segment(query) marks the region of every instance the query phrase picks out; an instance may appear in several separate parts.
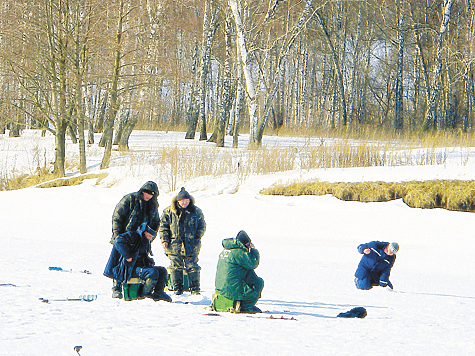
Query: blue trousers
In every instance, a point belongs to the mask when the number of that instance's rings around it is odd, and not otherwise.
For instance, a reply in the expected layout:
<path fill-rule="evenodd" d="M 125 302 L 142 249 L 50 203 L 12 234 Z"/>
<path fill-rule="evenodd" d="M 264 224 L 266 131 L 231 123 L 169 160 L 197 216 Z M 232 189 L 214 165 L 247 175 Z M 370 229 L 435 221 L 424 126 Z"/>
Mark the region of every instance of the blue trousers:
<path fill-rule="evenodd" d="M 358 289 L 367 290 L 371 289 L 374 286 L 379 284 L 374 282 L 373 278 L 370 276 L 372 275 L 368 275 L 363 278 L 355 278 L 355 284 Z"/>
<path fill-rule="evenodd" d="M 165 281 L 167 277 L 167 272 L 166 268 L 159 266 L 155 266 L 151 267 L 136 267 L 134 272 L 131 277 L 138 278 L 139 278 L 143 280 L 149 279 L 156 280 L 164 279 Z"/>

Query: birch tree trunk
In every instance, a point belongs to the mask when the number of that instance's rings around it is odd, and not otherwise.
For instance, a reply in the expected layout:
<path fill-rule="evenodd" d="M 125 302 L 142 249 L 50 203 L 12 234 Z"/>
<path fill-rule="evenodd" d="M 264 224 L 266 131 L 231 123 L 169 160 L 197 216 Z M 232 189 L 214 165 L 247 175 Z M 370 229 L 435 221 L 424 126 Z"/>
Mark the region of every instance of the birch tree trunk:
<path fill-rule="evenodd" d="M 345 90 L 342 71 L 340 67 L 338 55 L 333 44 L 329 33 L 323 18 L 317 10 L 315 13 L 322 30 L 324 33 L 326 41 L 331 53 L 333 62 L 337 77 L 337 83 L 339 91 L 340 96 L 340 100 L 341 120 L 343 125 L 346 126 L 347 122 L 347 112 L 345 94 Z"/>
<path fill-rule="evenodd" d="M 310 14 L 313 0 L 306 0 L 305 6 L 299 18 L 297 25 L 292 29 L 290 38 L 284 45 L 280 53 L 277 61 L 276 70 L 274 77 L 274 81 L 271 89 L 267 96 L 262 116 L 262 119 L 260 123 L 258 121 L 257 131 L 254 137 L 254 141 L 251 146 L 261 146 L 264 130 L 268 120 L 272 102 L 283 81 L 284 73 L 284 62 L 295 42 L 303 30 L 306 24 L 311 18 Z"/>
<path fill-rule="evenodd" d="M 78 2 L 74 11 L 75 33 L 75 55 L 74 68 L 76 92 L 75 93 L 75 109 L 77 120 L 78 129 L 79 149 L 80 165 L 79 169 L 81 174 L 87 173 L 85 142 L 84 128 L 85 130 L 85 112 L 83 94 L 83 77 L 86 67 L 86 55 L 89 30 L 89 19 L 86 17 L 88 13 L 87 8 L 81 8 L 80 3 Z"/>
<path fill-rule="evenodd" d="M 117 113 L 119 108 L 118 97 L 118 83 L 120 75 L 121 63 L 121 57 L 122 59 L 121 50 L 122 46 L 123 24 L 124 19 L 127 15 L 125 8 L 125 0 L 120 0 L 119 4 L 115 46 L 116 46 L 115 51 L 112 81 L 110 91 L 110 108 L 108 112 L 108 117 L 106 121 L 104 132 L 105 140 L 104 153 L 100 168 L 105 169 L 109 168 L 110 163 L 113 139 L 113 129 Z"/>
<path fill-rule="evenodd" d="M 208 0 L 206 5 L 204 26 L 210 13 L 211 17 L 209 20 L 209 24 L 204 33 L 201 61 L 200 78 L 200 121 L 201 125 L 200 134 L 200 140 L 207 140 L 206 121 L 206 105 L 207 89 L 206 91 L 210 66 L 210 58 L 213 41 L 217 23 L 217 15 L 220 8 L 214 2 L 214 0 Z"/>
<path fill-rule="evenodd" d="M 354 47 L 353 52 L 353 61 L 352 68 L 350 84 L 351 82 L 351 88 L 349 100 L 349 104 L 348 123 L 352 123 L 354 118 L 355 102 L 356 86 L 356 82 L 357 68 L 359 56 L 359 45 L 361 30 L 361 23 L 362 19 L 361 4 L 358 11 L 358 17 L 357 30 Z"/>
<path fill-rule="evenodd" d="M 226 11 L 225 30 L 225 36 L 226 54 L 224 66 L 223 84 L 222 87 L 223 88 L 222 101 L 220 114 L 219 121 L 216 132 L 217 134 L 216 143 L 218 147 L 224 147 L 225 133 L 225 127 L 227 122 L 228 122 L 233 99 L 232 95 L 231 86 L 231 45 L 232 27 L 230 15 Z"/>
<path fill-rule="evenodd" d="M 242 67 L 240 61 L 239 46 L 236 46 L 237 61 L 236 66 L 237 77 L 236 84 L 236 91 L 235 110 L 234 115 L 233 134 L 233 148 L 238 148 L 238 142 L 239 130 L 244 103 L 245 97 L 245 93 L 243 83 L 243 78 Z"/>
<path fill-rule="evenodd" d="M 234 19 L 237 38 L 236 42 L 239 48 L 240 60 L 245 80 L 247 98 L 246 102 L 249 114 L 250 126 L 249 146 L 253 148 L 257 146 L 257 136 L 258 120 L 257 105 L 255 85 L 252 78 L 250 66 L 248 62 L 248 51 L 247 49 L 245 33 L 240 12 L 237 4 L 237 0 L 227 0 L 232 12 Z"/>
<path fill-rule="evenodd" d="M 446 35 L 450 18 L 451 10 L 454 0 L 445 0 L 443 17 L 439 31 L 439 38 L 437 46 L 436 63 L 433 72 L 433 81 L 431 87 L 431 94 L 427 106 L 423 127 L 426 130 L 437 128 L 437 113 L 438 99 L 440 87 L 442 67 L 442 59 L 443 45 Z"/>
<path fill-rule="evenodd" d="M 398 30 L 399 44 L 397 61 L 396 78 L 395 98 L 394 105 L 395 105 L 394 112 L 394 128 L 398 131 L 403 130 L 403 69 L 404 61 L 403 63 L 404 55 L 404 1 L 400 0 L 397 5 Z"/>
<path fill-rule="evenodd" d="M 191 84 L 190 97 L 190 102 L 188 112 L 187 133 L 186 131 L 185 139 L 194 139 L 196 130 L 197 122 L 199 114 L 199 88 L 197 87 L 198 79 L 199 51 L 198 43 L 196 41 L 193 54 L 193 62 L 191 70 L 193 76 L 193 80 Z"/>

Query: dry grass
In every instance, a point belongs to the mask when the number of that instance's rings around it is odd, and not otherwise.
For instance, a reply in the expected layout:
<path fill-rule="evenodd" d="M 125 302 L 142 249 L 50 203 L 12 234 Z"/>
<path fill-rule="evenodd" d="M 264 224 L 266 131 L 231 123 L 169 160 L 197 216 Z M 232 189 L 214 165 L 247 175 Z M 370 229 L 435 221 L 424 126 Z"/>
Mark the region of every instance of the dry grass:
<path fill-rule="evenodd" d="M 107 173 L 95 174 L 88 174 L 71 177 L 59 177 L 56 175 L 43 171 L 45 170 L 40 170 L 32 175 L 21 175 L 9 180 L 5 190 L 13 190 L 31 187 L 45 188 L 67 186 L 72 186 L 80 184 L 87 179 L 97 179 L 96 185 L 102 180 L 109 175 Z"/>
<path fill-rule="evenodd" d="M 262 190 L 260 194 L 271 195 L 282 195 L 286 196 L 309 195 L 318 195 L 331 194 L 339 199 L 347 201 L 376 202 L 381 202 L 401 198 L 409 206 L 415 208 L 443 208 L 449 210 L 475 212 L 475 181 L 441 180 L 436 180 L 432 181 L 415 181 L 395 183 L 387 182 L 332 183 L 328 182 L 313 181 L 307 182 L 297 182 L 285 185 L 283 184 L 277 184 Z"/>

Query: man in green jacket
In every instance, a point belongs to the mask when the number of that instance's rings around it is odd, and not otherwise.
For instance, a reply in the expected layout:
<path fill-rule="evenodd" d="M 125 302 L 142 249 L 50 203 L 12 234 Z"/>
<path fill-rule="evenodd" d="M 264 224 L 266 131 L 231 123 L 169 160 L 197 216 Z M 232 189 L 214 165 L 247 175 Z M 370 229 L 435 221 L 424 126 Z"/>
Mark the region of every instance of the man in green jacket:
<path fill-rule="evenodd" d="M 254 270 L 258 265 L 260 258 L 259 253 L 252 243 L 249 237 L 245 231 L 240 231 L 235 238 L 224 239 L 222 242 L 224 248 L 219 257 L 217 268 L 215 284 L 216 292 L 234 301 L 240 301 L 240 311 L 248 313 L 258 313 L 262 311 L 254 305 L 260 297 L 264 284 L 263 279 L 257 276 Z"/>
<path fill-rule="evenodd" d="M 195 204 L 194 198 L 182 187 L 180 191 L 172 200 L 171 205 L 164 210 L 160 222 L 159 233 L 165 253 L 170 260 L 171 268 L 170 275 L 171 283 L 176 295 L 181 295 L 183 292 L 183 270 L 185 269 L 188 276 L 189 288 L 192 294 L 200 294 L 200 272 L 201 268 L 198 264 L 198 257 L 201 246 L 201 239 L 206 229 L 206 225 L 202 211 Z"/>

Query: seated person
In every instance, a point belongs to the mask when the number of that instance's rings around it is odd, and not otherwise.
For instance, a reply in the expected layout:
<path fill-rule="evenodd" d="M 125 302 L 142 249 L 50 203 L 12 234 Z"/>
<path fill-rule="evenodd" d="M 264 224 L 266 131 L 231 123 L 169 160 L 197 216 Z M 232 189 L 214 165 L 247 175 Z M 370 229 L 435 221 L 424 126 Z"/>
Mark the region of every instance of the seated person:
<path fill-rule="evenodd" d="M 234 301 L 239 301 L 241 312 L 252 313 L 257 313 L 262 311 L 255 306 L 256 302 L 260 298 L 264 283 L 262 278 L 259 278 L 253 270 L 259 265 L 259 253 L 252 243 L 249 237 L 245 231 L 240 231 L 235 238 L 224 239 L 222 242 L 224 248 L 219 257 L 217 268 L 215 284 L 216 293 L 224 296 Z"/>
<path fill-rule="evenodd" d="M 379 285 L 383 287 L 389 286 L 392 290 L 394 288 L 389 280 L 390 272 L 396 258 L 396 253 L 400 247 L 396 242 L 389 243 L 387 242 L 373 241 L 368 243 L 359 245 L 357 249 L 359 253 L 364 254 L 355 273 L 355 284 L 358 289 L 367 290 Z"/>
<path fill-rule="evenodd" d="M 156 232 L 144 223 L 135 231 L 131 231 L 118 235 L 113 242 L 113 247 L 103 275 L 113 279 L 120 283 L 124 283 L 133 278 L 138 278 L 144 281 L 143 289 L 141 297 L 149 297 L 156 301 L 163 300 L 171 303 L 172 299 L 163 290 L 167 281 L 167 272 L 166 268 L 159 266 L 154 266 L 154 261 L 149 255 L 151 252 L 151 242 L 156 236 Z"/>

